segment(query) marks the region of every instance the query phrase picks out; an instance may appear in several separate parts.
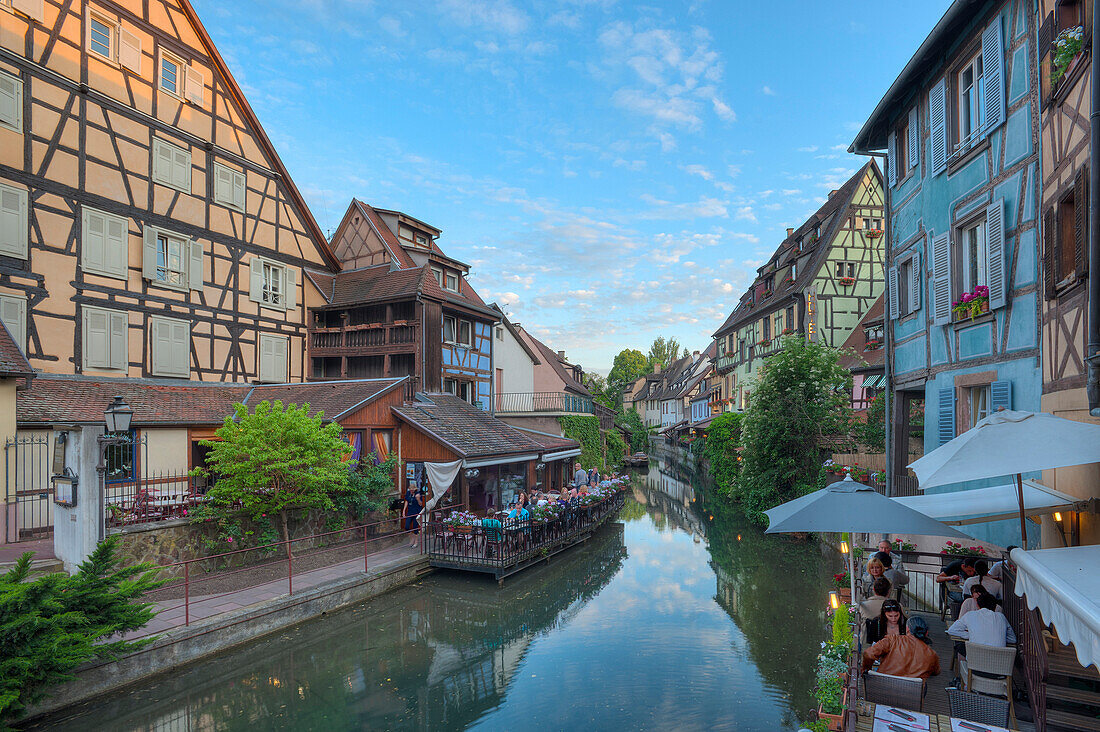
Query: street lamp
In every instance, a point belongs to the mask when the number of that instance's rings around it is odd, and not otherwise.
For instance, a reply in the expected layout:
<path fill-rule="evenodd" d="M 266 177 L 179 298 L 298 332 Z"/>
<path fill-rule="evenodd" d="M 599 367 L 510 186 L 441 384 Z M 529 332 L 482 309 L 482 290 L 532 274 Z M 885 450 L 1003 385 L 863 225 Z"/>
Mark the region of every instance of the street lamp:
<path fill-rule="evenodd" d="M 104 413 L 107 431 L 110 433 L 124 433 L 129 431 L 133 415 L 133 411 L 131 407 L 125 403 L 122 396 L 115 395 Z"/>
<path fill-rule="evenodd" d="M 833 610 L 837 610 L 839 607 L 839 597 L 838 592 L 834 590 L 829 592 L 829 598 L 830 606 Z"/>

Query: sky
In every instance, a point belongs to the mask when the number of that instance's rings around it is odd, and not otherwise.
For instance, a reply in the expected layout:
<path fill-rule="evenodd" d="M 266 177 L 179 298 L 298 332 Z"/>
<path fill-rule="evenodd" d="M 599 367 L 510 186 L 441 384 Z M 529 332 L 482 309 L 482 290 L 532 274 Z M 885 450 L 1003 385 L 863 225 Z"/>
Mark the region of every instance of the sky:
<path fill-rule="evenodd" d="M 353 196 L 379 207 L 402 211 L 443 230 L 438 242 L 445 253 L 471 265 L 470 282 L 485 300 L 500 303 L 511 318 L 588 370 L 605 372 L 621 348 L 646 349 L 657 335 L 673 336 L 690 349 L 702 350 L 790 226 L 798 226 L 865 161 L 845 151 L 870 112 L 949 4 L 949 0 L 823 2 L 704 0 L 647 4 L 612 0 L 447 0 L 384 2 L 345 0 L 191 0 L 326 234 L 335 228 Z"/>

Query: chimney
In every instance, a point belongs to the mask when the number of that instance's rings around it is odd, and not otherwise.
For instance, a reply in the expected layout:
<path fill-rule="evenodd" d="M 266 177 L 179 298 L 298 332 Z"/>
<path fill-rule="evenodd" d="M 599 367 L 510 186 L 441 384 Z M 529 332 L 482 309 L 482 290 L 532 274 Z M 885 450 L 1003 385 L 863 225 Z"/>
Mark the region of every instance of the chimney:
<path fill-rule="evenodd" d="M 788 227 L 786 230 L 787 237 L 789 237 L 793 235 L 794 229 L 793 227 Z"/>
<path fill-rule="evenodd" d="M 563 361 L 567 360 L 566 359 L 566 351 L 564 350 L 559 350 L 557 353 L 558 357 Z"/>
<path fill-rule="evenodd" d="M 837 190 L 839 189 L 834 189 L 829 191 L 828 197 L 830 198 L 839 191 Z"/>
<path fill-rule="evenodd" d="M 698 359 L 700 355 L 700 351 L 696 350 L 694 351 L 693 352 L 693 359 L 696 360 Z"/>

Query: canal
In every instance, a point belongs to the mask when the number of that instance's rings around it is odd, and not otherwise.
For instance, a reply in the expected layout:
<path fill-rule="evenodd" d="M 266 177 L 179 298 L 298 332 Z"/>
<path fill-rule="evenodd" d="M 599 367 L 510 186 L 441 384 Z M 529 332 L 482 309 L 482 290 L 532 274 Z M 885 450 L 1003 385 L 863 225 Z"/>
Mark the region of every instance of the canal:
<path fill-rule="evenodd" d="M 768 536 L 714 496 L 712 489 L 683 462 L 654 461 L 626 502 L 619 521 L 605 526 L 590 541 L 498 586 L 484 577 L 439 573 L 365 604 L 344 610 L 39 722 L 32 729 L 83 730 L 378 730 L 665 729 L 795 730 L 811 716 L 814 661 L 825 633 L 825 604 L 831 559 L 814 542 Z"/>

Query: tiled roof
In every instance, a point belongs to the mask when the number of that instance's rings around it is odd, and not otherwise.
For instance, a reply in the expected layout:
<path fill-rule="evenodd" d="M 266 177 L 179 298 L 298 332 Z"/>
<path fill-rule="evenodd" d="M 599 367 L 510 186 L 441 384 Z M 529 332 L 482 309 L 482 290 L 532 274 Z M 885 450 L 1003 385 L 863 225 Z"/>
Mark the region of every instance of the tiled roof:
<path fill-rule="evenodd" d="M 4 324 L 0 321 L 0 377 L 12 377 L 31 376 L 35 372 Z"/>
<path fill-rule="evenodd" d="M 821 231 L 817 243 L 812 251 L 808 266 L 801 267 L 801 274 L 792 282 L 775 284 L 772 294 L 765 302 L 753 303 L 753 298 L 744 296 L 728 317 L 713 335 L 717 338 L 747 321 L 758 318 L 760 314 L 773 312 L 790 295 L 800 291 L 816 277 L 821 265 L 828 256 L 830 245 L 839 229 L 845 224 L 845 217 L 834 215 L 846 208 L 865 175 L 870 171 L 875 175 L 882 177 L 873 158 L 864 165 L 839 188 L 819 209 L 782 241 L 768 261 L 761 269 L 765 270 L 773 264 L 781 268 L 789 263 L 799 240 L 825 221 L 829 222 L 827 229 Z M 766 274 L 760 273 L 746 293 L 750 293 L 763 282 Z"/>
<path fill-rule="evenodd" d="M 528 437 L 539 444 L 545 452 L 550 452 L 564 450 L 577 447 L 581 445 L 575 440 L 561 436 L 554 435 L 538 431 L 517 427 L 522 432 Z"/>
<path fill-rule="evenodd" d="M 370 267 L 342 272 L 332 278 L 330 291 L 325 293 L 329 306 L 340 307 L 402 299 L 414 299 L 420 291 L 424 279 L 425 269 L 421 268 L 391 270 L 388 265 L 378 265 Z"/>
<path fill-rule="evenodd" d="M 464 458 L 470 458 L 538 452 L 544 451 L 543 445 L 528 434 L 500 420 L 457 397 L 449 394 L 432 393 L 418 395 L 416 402 L 391 408 L 399 417 L 439 442 Z"/>
<path fill-rule="evenodd" d="M 115 395 L 120 395 L 134 411 L 133 425 L 208 425 L 221 423 L 237 402 L 252 406 L 264 400 L 311 405 L 311 415 L 322 409 L 329 420 L 368 402 L 400 383 L 404 379 L 379 379 L 275 385 L 257 385 L 217 382 L 173 382 L 147 379 L 101 378 L 39 374 L 27 389 L 17 394 L 17 423 L 21 425 L 86 424 L 103 423 L 105 409 Z"/>

